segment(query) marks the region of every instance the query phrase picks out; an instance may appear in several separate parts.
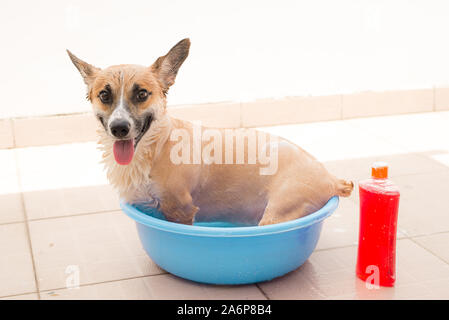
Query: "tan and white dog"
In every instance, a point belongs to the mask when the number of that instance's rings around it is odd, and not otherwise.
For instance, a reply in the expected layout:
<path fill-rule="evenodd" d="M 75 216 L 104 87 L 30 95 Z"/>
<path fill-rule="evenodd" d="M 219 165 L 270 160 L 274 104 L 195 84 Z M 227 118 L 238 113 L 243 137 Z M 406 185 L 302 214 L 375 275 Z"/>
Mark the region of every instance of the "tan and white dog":
<path fill-rule="evenodd" d="M 159 58 L 150 66 L 120 65 L 99 69 L 79 59 L 68 51 L 70 58 L 81 74 L 88 89 L 87 99 L 91 101 L 95 115 L 103 127 L 99 132 L 104 161 L 110 183 L 117 188 L 122 198 L 141 207 L 154 206 L 162 211 L 167 220 L 190 225 L 195 221 L 231 221 L 236 223 L 265 225 L 287 221 L 304 216 L 319 209 L 334 195 L 349 196 L 353 189 L 353 183 L 335 178 L 318 161 L 305 151 L 287 140 L 266 134 L 270 141 L 262 133 L 252 129 L 218 129 L 199 127 L 186 121 L 172 118 L 167 114 L 166 97 L 168 90 L 174 83 L 178 70 L 188 55 L 190 44 L 189 39 L 184 39 L 174 46 L 166 55 Z M 272 160 L 276 162 L 267 173 L 262 171 L 268 163 L 254 158 L 266 156 L 268 149 Z"/>

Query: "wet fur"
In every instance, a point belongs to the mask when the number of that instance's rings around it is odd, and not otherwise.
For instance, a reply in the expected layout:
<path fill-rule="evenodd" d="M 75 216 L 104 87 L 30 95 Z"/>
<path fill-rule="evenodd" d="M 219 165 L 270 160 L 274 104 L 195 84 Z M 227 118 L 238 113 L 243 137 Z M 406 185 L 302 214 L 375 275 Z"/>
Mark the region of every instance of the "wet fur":
<path fill-rule="evenodd" d="M 326 171 L 325 167 L 305 151 L 285 139 L 280 139 L 278 170 L 274 175 L 266 176 L 259 174 L 260 164 L 225 165 L 207 164 L 174 165 L 170 159 L 170 150 L 176 142 L 169 139 L 171 131 L 175 128 L 185 129 L 192 135 L 192 123 L 169 117 L 166 108 L 166 93 L 175 80 L 179 68 L 187 56 L 190 43 L 186 38 L 149 67 L 130 65 L 115 66 L 102 70 L 84 62 L 69 52 L 72 61 L 81 73 L 88 88 L 88 96 L 92 103 L 96 115 L 102 123 L 102 117 L 108 117 L 114 106 L 106 106 L 97 99 L 98 92 L 108 84 L 116 90 L 123 85 L 127 93 L 135 82 L 153 92 L 150 99 L 144 104 L 134 105 L 129 101 L 131 115 L 136 119 L 137 123 L 150 112 L 154 117 L 149 129 L 138 144 L 132 162 L 124 167 L 115 162 L 112 149 L 115 140 L 105 128 L 99 128 L 99 142 L 109 181 L 118 191 L 122 198 L 141 207 L 155 207 L 160 209 L 169 221 L 187 224 L 192 224 L 194 220 L 200 221 L 223 220 L 237 223 L 266 225 L 295 219 L 308 214 L 320 208 L 334 195 L 349 196 L 353 189 L 353 183 L 336 178 Z M 136 125 L 134 137 L 140 126 Z M 203 146 L 209 142 L 203 141 Z M 223 129 L 216 129 L 223 133 Z"/>

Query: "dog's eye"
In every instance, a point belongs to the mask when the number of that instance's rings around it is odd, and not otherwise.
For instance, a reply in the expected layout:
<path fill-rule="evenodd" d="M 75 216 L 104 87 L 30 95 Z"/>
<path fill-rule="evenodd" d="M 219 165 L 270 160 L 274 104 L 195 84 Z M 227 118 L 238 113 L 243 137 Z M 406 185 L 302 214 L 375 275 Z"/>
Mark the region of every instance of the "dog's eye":
<path fill-rule="evenodd" d="M 144 89 L 142 89 L 138 91 L 136 98 L 138 102 L 144 102 L 148 97 L 151 93 Z"/>
<path fill-rule="evenodd" d="M 103 103 L 107 104 L 111 102 L 111 96 L 109 92 L 105 90 L 104 90 L 100 91 L 100 92 L 98 96 Z"/>

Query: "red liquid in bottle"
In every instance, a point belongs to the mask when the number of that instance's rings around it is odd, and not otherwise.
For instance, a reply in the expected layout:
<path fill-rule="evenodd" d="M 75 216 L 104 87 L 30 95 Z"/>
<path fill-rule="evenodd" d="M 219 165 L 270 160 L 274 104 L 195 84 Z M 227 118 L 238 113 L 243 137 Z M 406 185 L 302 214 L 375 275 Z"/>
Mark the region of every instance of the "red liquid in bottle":
<path fill-rule="evenodd" d="M 359 240 L 356 273 L 359 278 L 365 281 L 370 277 L 369 281 L 375 285 L 386 286 L 390 287 L 394 285 L 395 281 L 396 239 L 398 211 L 400 194 L 398 188 L 393 182 L 388 179 L 388 166 L 384 163 L 375 163 L 372 167 L 372 178 L 365 180 L 359 182 L 360 210 L 360 217 Z"/>

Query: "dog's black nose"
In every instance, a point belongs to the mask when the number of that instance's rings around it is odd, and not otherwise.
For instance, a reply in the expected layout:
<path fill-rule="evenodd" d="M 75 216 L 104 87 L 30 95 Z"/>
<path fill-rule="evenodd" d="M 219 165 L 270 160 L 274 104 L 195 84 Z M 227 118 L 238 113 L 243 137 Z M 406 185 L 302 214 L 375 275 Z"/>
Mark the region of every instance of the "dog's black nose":
<path fill-rule="evenodd" d="M 118 138 L 123 138 L 127 136 L 130 130 L 130 124 L 128 121 L 124 120 L 114 120 L 110 125 L 111 134 Z"/>

